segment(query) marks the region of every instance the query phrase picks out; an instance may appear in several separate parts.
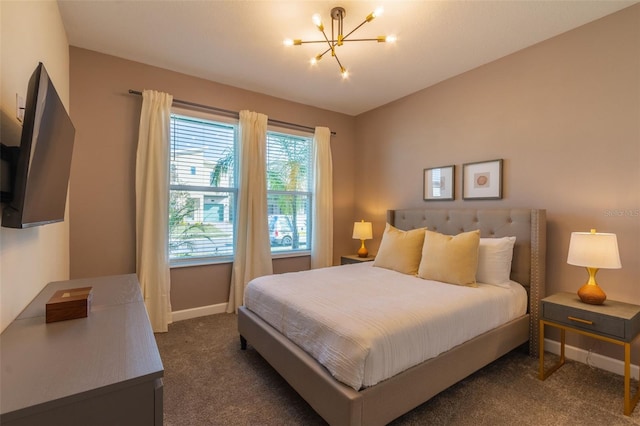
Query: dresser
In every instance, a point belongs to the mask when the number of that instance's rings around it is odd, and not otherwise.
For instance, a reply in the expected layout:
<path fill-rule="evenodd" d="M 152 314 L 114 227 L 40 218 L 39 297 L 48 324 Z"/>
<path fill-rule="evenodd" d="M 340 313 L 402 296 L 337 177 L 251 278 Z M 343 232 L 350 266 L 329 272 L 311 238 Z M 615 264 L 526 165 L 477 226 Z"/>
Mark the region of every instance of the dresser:
<path fill-rule="evenodd" d="M 136 276 L 133 274 L 54 282 L 47 285 L 16 319 L 0 334 L 0 422 L 3 426 L 38 425 L 163 425 L 163 367 Z M 45 304 L 57 290 L 92 286 L 92 299 L 89 317 L 45 324 Z"/>

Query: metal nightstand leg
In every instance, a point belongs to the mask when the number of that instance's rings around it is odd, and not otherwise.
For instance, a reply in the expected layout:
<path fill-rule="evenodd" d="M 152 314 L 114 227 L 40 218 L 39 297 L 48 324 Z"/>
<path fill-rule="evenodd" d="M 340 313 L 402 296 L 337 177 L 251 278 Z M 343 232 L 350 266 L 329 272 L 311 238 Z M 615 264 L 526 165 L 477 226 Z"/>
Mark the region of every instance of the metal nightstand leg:
<path fill-rule="evenodd" d="M 539 379 L 544 380 L 548 377 L 565 363 L 565 326 L 561 326 L 556 324 L 540 320 L 539 335 Z M 612 343 L 624 346 L 624 354 L 625 358 L 624 365 L 624 408 L 623 413 L 628 416 L 632 413 L 637 404 L 640 399 L 640 380 L 635 390 L 635 394 L 631 396 L 631 343 L 613 339 L 591 333 L 571 328 L 568 330 L 581 334 Z M 544 334 L 545 324 L 560 329 L 560 361 L 545 371 L 544 364 Z"/>
<path fill-rule="evenodd" d="M 637 404 L 640 397 L 640 381 L 632 398 L 631 393 L 630 361 L 631 355 L 631 343 L 625 343 L 624 346 L 625 355 L 624 378 L 624 414 L 628 416 L 631 414 Z"/>
<path fill-rule="evenodd" d="M 539 335 L 539 379 L 544 380 L 563 365 L 565 364 L 565 328 L 559 328 L 561 333 L 560 340 L 561 347 L 560 348 L 560 360 L 553 366 L 549 370 L 545 371 L 544 366 L 544 335 L 545 325 L 553 325 L 548 323 L 547 324 L 544 320 L 540 320 Z"/>

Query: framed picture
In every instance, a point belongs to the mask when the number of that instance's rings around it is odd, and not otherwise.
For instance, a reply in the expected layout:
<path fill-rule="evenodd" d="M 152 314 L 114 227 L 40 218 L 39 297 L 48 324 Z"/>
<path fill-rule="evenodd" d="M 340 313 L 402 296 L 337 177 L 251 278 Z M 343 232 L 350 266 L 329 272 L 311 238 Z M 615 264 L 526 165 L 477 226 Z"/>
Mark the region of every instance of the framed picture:
<path fill-rule="evenodd" d="M 489 161 L 463 164 L 462 174 L 463 186 L 463 200 L 479 200 L 502 199 L 502 171 L 503 159 Z"/>
<path fill-rule="evenodd" d="M 425 201 L 444 200 L 454 200 L 454 165 L 440 167 L 430 168 L 424 169 L 423 198 Z"/>

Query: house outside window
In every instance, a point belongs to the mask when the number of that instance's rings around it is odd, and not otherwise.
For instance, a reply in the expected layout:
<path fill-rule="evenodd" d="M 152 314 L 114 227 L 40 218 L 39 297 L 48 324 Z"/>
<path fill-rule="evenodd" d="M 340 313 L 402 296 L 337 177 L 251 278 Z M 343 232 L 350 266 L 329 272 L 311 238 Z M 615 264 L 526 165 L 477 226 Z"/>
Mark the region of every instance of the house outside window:
<path fill-rule="evenodd" d="M 224 259 L 231 259 L 233 255 L 234 218 L 235 214 L 237 189 L 234 165 L 234 157 L 236 149 L 237 125 L 196 116 L 173 113 L 171 117 L 170 161 L 169 251 L 170 261 L 174 264 L 186 260 L 213 258 Z"/>

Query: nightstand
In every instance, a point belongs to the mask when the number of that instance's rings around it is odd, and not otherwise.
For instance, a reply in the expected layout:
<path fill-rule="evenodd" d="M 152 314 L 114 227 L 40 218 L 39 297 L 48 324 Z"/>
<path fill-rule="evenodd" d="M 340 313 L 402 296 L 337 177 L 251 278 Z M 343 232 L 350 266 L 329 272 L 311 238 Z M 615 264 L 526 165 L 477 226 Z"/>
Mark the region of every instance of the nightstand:
<path fill-rule="evenodd" d="M 631 343 L 640 333 L 640 306 L 611 300 L 607 300 L 601 305 L 592 305 L 581 302 L 578 296 L 573 293 L 558 293 L 543 299 L 540 321 L 539 358 L 539 379 L 544 380 L 565 363 L 565 331 L 570 331 L 619 345 L 624 347 L 624 415 L 630 415 L 637 403 L 640 396 L 640 384 L 634 396 L 631 395 L 630 369 Z M 544 369 L 544 329 L 545 325 L 560 329 L 560 361 L 546 372 Z"/>
<path fill-rule="evenodd" d="M 373 261 L 376 257 L 371 255 L 364 258 L 360 257 L 356 254 L 357 255 L 349 255 L 341 256 L 341 265 L 351 264 L 365 262 Z"/>

